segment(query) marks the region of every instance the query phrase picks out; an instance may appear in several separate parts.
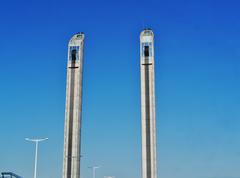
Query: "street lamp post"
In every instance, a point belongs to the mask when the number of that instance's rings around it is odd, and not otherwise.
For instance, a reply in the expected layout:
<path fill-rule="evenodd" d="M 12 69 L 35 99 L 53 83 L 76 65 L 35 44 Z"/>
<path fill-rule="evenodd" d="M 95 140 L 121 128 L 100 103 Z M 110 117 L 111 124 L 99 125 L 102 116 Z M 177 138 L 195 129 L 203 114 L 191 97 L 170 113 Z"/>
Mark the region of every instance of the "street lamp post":
<path fill-rule="evenodd" d="M 93 178 L 96 178 L 96 169 L 101 167 L 99 166 L 92 166 L 87 168 L 91 168 L 92 170 Z"/>
<path fill-rule="evenodd" d="M 104 176 L 104 178 L 115 178 L 115 176 Z"/>
<path fill-rule="evenodd" d="M 36 178 L 37 169 L 37 165 L 38 153 L 38 142 L 44 141 L 48 139 L 49 138 L 35 139 L 25 138 L 26 142 L 27 141 L 35 142 L 35 146 L 36 144 L 35 149 L 35 159 L 34 174 L 34 178 Z"/>

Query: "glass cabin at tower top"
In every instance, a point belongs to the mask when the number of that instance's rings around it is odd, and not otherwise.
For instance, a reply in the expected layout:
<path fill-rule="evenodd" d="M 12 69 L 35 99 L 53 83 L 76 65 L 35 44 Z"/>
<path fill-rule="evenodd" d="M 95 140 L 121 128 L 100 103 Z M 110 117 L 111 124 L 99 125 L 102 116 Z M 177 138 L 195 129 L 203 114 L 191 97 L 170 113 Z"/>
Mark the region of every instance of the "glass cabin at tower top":
<path fill-rule="evenodd" d="M 141 57 L 142 63 L 152 63 L 153 58 L 154 54 L 153 45 L 154 39 L 154 35 L 152 30 L 150 29 L 146 29 L 142 31 L 140 35 L 141 49 L 140 48 L 141 52 Z"/>

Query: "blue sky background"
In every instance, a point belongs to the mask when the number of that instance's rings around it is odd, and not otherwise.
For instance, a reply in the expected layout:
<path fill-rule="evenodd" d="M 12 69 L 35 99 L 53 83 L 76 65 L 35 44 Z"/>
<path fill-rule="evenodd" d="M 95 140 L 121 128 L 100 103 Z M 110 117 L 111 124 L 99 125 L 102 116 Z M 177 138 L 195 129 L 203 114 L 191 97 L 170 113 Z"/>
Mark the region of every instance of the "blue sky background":
<path fill-rule="evenodd" d="M 123 0 L 119 1 L 73 0 L 66 1 L 54 0 L 27 0 L 21 1 L 14 0 L 10 1 L 1 1 L 0 8 L 0 116 L 0 171 L 13 171 L 21 175 L 25 178 L 33 177 L 34 145 L 24 140 L 25 137 L 49 137 L 49 140 L 40 144 L 38 178 L 60 178 L 62 170 L 63 142 L 67 53 L 67 42 L 75 32 L 82 31 L 86 34 L 85 42 L 82 144 L 82 156 L 81 172 L 82 178 L 91 178 L 91 170 L 86 167 L 93 165 L 101 165 L 101 169 L 97 169 L 97 178 L 105 176 L 116 176 L 116 178 L 139 178 L 141 174 L 140 102 L 139 39 L 139 34 L 144 27 L 151 27 L 155 34 L 156 88 L 157 112 L 158 174 L 159 178 L 235 178 L 240 177 L 240 66 L 240 14 L 239 10 L 240 2 L 236 0 L 155 0 L 143 1 Z"/>

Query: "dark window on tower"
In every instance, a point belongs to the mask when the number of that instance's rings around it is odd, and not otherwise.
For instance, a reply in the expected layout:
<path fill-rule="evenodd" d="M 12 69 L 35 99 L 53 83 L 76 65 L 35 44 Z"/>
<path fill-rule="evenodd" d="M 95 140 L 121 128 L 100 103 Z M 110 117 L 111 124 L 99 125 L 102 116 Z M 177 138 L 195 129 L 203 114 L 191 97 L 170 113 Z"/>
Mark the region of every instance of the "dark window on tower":
<path fill-rule="evenodd" d="M 71 51 L 71 57 L 72 61 L 75 61 L 77 57 L 76 56 L 77 54 L 77 50 L 75 49 Z"/>
<path fill-rule="evenodd" d="M 144 55 L 145 57 L 149 57 L 149 46 L 144 46 Z"/>

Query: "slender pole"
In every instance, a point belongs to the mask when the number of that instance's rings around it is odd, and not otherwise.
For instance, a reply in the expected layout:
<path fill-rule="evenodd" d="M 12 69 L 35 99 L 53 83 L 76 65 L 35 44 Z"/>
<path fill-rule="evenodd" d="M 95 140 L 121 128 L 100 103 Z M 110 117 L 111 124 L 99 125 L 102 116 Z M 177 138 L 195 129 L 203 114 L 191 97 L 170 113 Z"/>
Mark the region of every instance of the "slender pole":
<path fill-rule="evenodd" d="M 94 166 L 93 171 L 93 178 L 95 178 L 95 176 L 96 168 Z"/>
<path fill-rule="evenodd" d="M 38 152 L 38 142 L 44 141 L 48 139 L 49 138 L 37 139 L 33 139 L 25 138 L 25 140 L 33 142 L 35 142 L 35 157 L 34 172 L 34 178 L 38 177 L 37 176 L 37 166 Z"/>
<path fill-rule="evenodd" d="M 115 176 L 104 176 L 104 178 L 115 178 Z"/>
<path fill-rule="evenodd" d="M 36 145 L 35 154 L 35 163 L 34 174 L 34 178 L 36 178 L 37 169 L 37 165 L 38 151 L 38 141 L 36 141 Z"/>
<path fill-rule="evenodd" d="M 93 178 L 96 178 L 96 169 L 101 167 L 97 166 L 92 166 L 87 168 L 92 168 L 92 172 Z"/>

